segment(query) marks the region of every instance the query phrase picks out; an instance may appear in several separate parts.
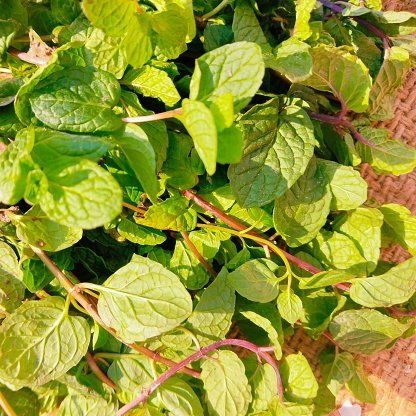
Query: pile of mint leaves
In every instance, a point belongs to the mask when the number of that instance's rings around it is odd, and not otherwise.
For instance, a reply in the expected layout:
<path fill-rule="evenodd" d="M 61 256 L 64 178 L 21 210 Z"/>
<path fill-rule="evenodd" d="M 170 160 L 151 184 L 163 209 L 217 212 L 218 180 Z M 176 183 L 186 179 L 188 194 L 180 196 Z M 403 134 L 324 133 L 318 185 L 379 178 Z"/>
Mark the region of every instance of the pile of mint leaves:
<path fill-rule="evenodd" d="M 412 255 L 416 254 L 416 219 L 406 207 L 367 200 L 367 183 L 359 176 L 360 163 L 368 163 L 377 174 L 405 175 L 416 167 L 416 152 L 374 124 L 393 118 L 396 93 L 416 59 L 416 15 L 406 12 L 381 12 L 381 0 L 358 0 L 335 3 L 325 0 L 145 0 L 2 0 L 0 14 L 0 415 L 217 415 L 326 415 L 335 408 L 335 398 L 343 386 L 361 402 L 376 403 L 377 397 L 356 354 L 374 354 L 415 333 L 416 287 L 416 260 L 412 257 L 398 265 L 380 260 L 380 248 L 398 243 Z M 317 379 L 303 353 L 285 353 L 285 339 L 300 328 L 313 339 L 327 337 L 329 346 L 320 356 L 320 374 Z"/>

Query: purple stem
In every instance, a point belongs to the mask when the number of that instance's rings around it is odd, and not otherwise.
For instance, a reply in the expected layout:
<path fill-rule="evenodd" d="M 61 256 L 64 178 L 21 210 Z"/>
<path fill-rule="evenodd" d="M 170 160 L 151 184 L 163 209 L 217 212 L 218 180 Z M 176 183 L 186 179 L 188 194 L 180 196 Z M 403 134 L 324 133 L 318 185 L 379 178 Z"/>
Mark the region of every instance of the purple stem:
<path fill-rule="evenodd" d="M 136 398 L 118 410 L 115 416 L 122 416 L 139 404 L 146 400 L 155 389 L 177 372 L 194 361 L 205 356 L 209 352 L 214 350 L 221 346 L 232 345 L 245 348 L 255 353 L 258 357 L 263 359 L 274 368 L 277 376 L 277 392 L 282 403 L 283 400 L 283 394 L 281 378 L 279 371 L 275 362 L 267 352 L 272 351 L 275 347 L 259 347 L 247 341 L 238 339 L 227 339 L 214 342 L 208 346 L 201 349 L 180 362 L 173 366 L 159 377 L 147 388 L 143 388 L 141 395 Z"/>
<path fill-rule="evenodd" d="M 398 316 L 416 316 L 416 310 L 404 311 L 402 311 L 393 307 L 389 307 L 385 309 L 389 311 L 389 312 Z"/>

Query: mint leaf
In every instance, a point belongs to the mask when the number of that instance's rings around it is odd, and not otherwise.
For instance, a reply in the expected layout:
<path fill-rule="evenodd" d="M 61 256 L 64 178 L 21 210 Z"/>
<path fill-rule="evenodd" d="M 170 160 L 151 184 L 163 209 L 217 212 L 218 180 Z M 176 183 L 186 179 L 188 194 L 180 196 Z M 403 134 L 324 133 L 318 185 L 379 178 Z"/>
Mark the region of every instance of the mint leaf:
<path fill-rule="evenodd" d="M 142 226 L 126 218 L 121 218 L 118 224 L 117 230 L 120 235 L 130 241 L 142 245 L 155 245 L 162 244 L 166 239 L 166 235 L 162 232 L 158 230 L 147 227 Z"/>
<path fill-rule="evenodd" d="M 53 17 L 62 24 L 71 24 L 75 19 L 81 12 L 80 3 L 76 0 L 51 0 L 50 5 Z"/>
<path fill-rule="evenodd" d="M 9 404 L 11 403 L 14 411 L 21 415 L 28 416 L 38 416 L 40 411 L 40 405 L 38 397 L 33 391 L 28 388 L 23 388 L 17 391 L 12 391 L 7 388 L 3 386 L 4 387 L 0 387 L 0 392 Z M 0 412 L 0 416 L 8 416 L 2 409 Z"/>
<path fill-rule="evenodd" d="M 99 291 L 100 295 L 98 303 L 98 310 L 105 323 L 116 330 L 118 335 L 126 342 L 143 341 L 174 328 L 189 316 L 192 309 L 192 305 L 190 296 L 176 275 L 164 268 L 158 263 L 146 258 L 134 255 L 129 264 L 121 268 L 104 282 L 102 286 L 94 286 L 95 290 Z"/>
<path fill-rule="evenodd" d="M 264 74 L 264 67 L 260 47 L 254 43 L 246 42 L 237 42 L 230 45 L 226 45 L 204 55 L 196 61 L 195 71 L 192 77 L 190 88 L 190 99 L 201 101 L 208 105 L 218 97 L 228 92 L 232 94 L 234 99 L 234 111 L 238 112 L 246 106 L 257 91 L 262 81 Z"/>
<path fill-rule="evenodd" d="M 277 271 L 278 267 L 274 262 L 266 259 L 257 259 L 248 261 L 229 274 L 228 278 L 231 284 L 240 295 L 252 301 L 263 303 L 269 302 L 277 297 L 279 289 L 279 279 L 273 274 Z"/>
<path fill-rule="evenodd" d="M 303 314 L 302 301 L 293 291 L 291 288 L 285 289 L 287 290 L 282 290 L 277 299 L 277 306 L 280 314 L 282 318 L 291 324 L 293 324 L 301 318 Z"/>
<path fill-rule="evenodd" d="M 242 133 L 239 128 L 234 125 L 230 126 L 232 127 L 227 128 L 222 131 L 218 133 L 218 145 L 217 162 L 222 164 L 226 164 L 239 163 L 242 157 L 243 151 L 243 146 L 244 142 L 243 140 Z"/>
<path fill-rule="evenodd" d="M 330 333 L 340 347 L 354 353 L 369 355 L 381 351 L 389 346 L 407 330 L 410 324 L 401 324 L 396 320 L 385 315 L 375 310 L 367 309 L 362 309 L 358 310 L 350 310 L 342 312 L 336 316 L 329 326 Z"/>
<path fill-rule="evenodd" d="M 362 280 L 361 279 L 353 282 L 350 289 L 350 296 L 356 302 L 367 307 L 386 307 L 405 302 L 409 300 L 416 290 L 416 258 L 413 257 L 390 269 L 387 273 L 377 276 L 369 277 Z"/>
<path fill-rule="evenodd" d="M 120 87 L 114 76 L 106 72 L 89 67 L 75 67 L 55 72 L 38 83 L 29 100 L 35 116 L 46 125 L 52 128 L 74 132 L 112 132 L 121 127 L 121 120 L 110 109 L 117 104 L 120 96 Z"/>
<path fill-rule="evenodd" d="M 172 106 L 180 100 L 180 96 L 173 82 L 165 71 L 159 69 L 148 65 L 146 65 L 139 69 L 133 69 L 127 72 L 123 77 L 121 84 L 129 87 L 138 93 L 146 97 L 150 97 L 157 98 L 164 102 L 168 106 Z"/>
<path fill-rule="evenodd" d="M 246 414 L 249 404 L 251 400 L 250 387 L 246 378 L 243 364 L 236 354 L 230 351 L 221 350 L 216 352 L 213 358 L 205 360 L 202 366 L 201 378 L 203 382 L 207 397 L 208 413 L 211 415 L 226 416 L 232 414 Z"/>
<path fill-rule="evenodd" d="M 330 205 L 332 197 L 329 191 L 329 187 L 327 177 L 313 158 L 309 164 L 303 176 L 288 190 L 282 196 L 275 200 L 273 215 L 273 220 L 276 230 L 285 240 L 290 247 L 297 247 L 310 241 L 316 236 L 320 229 L 325 223 L 330 210 Z"/>
<path fill-rule="evenodd" d="M 312 34 L 312 32 L 309 26 L 309 22 L 311 15 L 312 10 L 315 8 L 316 0 L 300 0 L 296 5 L 296 21 L 292 36 L 300 40 L 305 40 L 309 38 Z"/>
<path fill-rule="evenodd" d="M 85 319 L 79 316 L 69 316 L 65 306 L 65 300 L 60 297 L 53 296 L 37 301 L 29 301 L 25 303 L 3 321 L 0 337 L 1 352 L 0 357 L 0 378 L 2 383 L 12 387 L 35 386 L 44 384 L 49 381 L 57 378 L 64 374 L 72 367 L 77 364 L 87 351 L 90 335 L 89 325 Z M 56 352 L 50 355 L 52 349 Z"/>
<path fill-rule="evenodd" d="M 363 127 L 358 131 L 375 147 L 370 147 L 360 142 L 356 142 L 356 148 L 363 162 L 370 164 L 374 171 L 378 174 L 387 174 L 391 173 L 397 176 L 411 172 L 416 166 L 416 148 L 406 146 L 402 141 L 395 139 L 389 139 L 387 130 L 383 129 L 378 129 L 367 127 Z"/>
<path fill-rule="evenodd" d="M 277 378 L 276 373 L 272 366 L 267 363 L 258 368 L 258 371 L 256 371 L 250 381 L 250 385 L 253 393 L 253 399 L 250 405 L 250 409 L 255 413 L 259 413 L 267 409 L 269 404 L 272 399 L 276 394 Z"/>
<path fill-rule="evenodd" d="M 317 393 L 318 389 L 318 384 L 315 378 L 308 362 L 301 352 L 294 354 L 287 355 L 281 364 L 280 369 L 281 376 L 284 389 L 285 398 L 293 402 L 301 404 L 306 404 L 310 403 Z"/>
<path fill-rule="evenodd" d="M 333 362 L 325 366 L 324 375 L 325 384 L 334 396 L 336 396 L 343 385 L 347 383 L 352 378 L 355 373 L 354 360 L 353 356 L 347 352 L 342 352 L 336 355 Z"/>
<path fill-rule="evenodd" d="M 194 142 L 196 151 L 204 164 L 208 174 L 213 175 L 216 169 L 217 152 L 218 144 L 217 132 L 214 119 L 212 114 L 205 104 L 201 102 L 184 99 L 182 103 L 183 114 L 177 117 L 184 125 Z"/>
<path fill-rule="evenodd" d="M 305 111 L 293 103 L 283 104 L 280 99 L 273 99 L 262 105 L 257 105 L 243 115 L 238 124 L 243 133 L 244 143 L 243 158 L 238 164 L 230 166 L 228 173 L 232 190 L 240 204 L 244 207 L 262 206 L 283 194 L 287 189 L 291 187 L 304 172 L 313 154 L 314 143 L 313 126 Z M 294 155 L 288 158 L 286 154 Z"/>
<path fill-rule="evenodd" d="M 135 221 L 139 224 L 158 229 L 167 229 L 175 231 L 189 231 L 195 228 L 197 219 L 195 211 L 191 208 L 189 208 L 189 200 L 182 197 L 172 197 L 156 205 L 152 205 L 146 212 L 143 218 L 135 217 Z"/>
<path fill-rule="evenodd" d="M 344 282 L 347 282 L 355 277 L 355 275 L 341 270 L 332 270 L 328 271 L 324 271 L 316 274 L 309 278 L 302 278 L 299 284 L 299 289 L 312 289 L 324 287 Z"/>
<path fill-rule="evenodd" d="M 367 112 L 371 120 L 386 120 L 394 118 L 394 107 L 396 92 L 401 86 L 410 67 L 409 53 L 405 49 L 395 46 L 393 46 L 386 51 L 382 67 L 375 80 L 370 92 L 370 103 Z"/>
<path fill-rule="evenodd" d="M 300 82 L 315 89 L 332 93 L 344 101 L 348 109 L 359 113 L 363 112 L 367 109 L 369 102 L 369 95 L 372 82 L 368 70 L 359 58 L 351 54 L 344 48 L 332 48 L 321 46 L 310 50 L 313 61 L 312 75 L 305 80 Z"/>
<path fill-rule="evenodd" d="M 363 365 L 360 361 L 354 360 L 354 371 L 353 375 L 350 380 L 346 384 L 346 389 L 352 394 L 359 400 L 367 403 L 376 404 L 376 390 L 373 384 L 369 381 L 367 376 L 364 372 Z"/>
<path fill-rule="evenodd" d="M 21 86 L 22 86 L 23 82 L 20 78 L 11 78 L 9 79 L 5 79 L 0 82 L 0 107 L 5 106 L 13 102 L 18 91 Z"/>

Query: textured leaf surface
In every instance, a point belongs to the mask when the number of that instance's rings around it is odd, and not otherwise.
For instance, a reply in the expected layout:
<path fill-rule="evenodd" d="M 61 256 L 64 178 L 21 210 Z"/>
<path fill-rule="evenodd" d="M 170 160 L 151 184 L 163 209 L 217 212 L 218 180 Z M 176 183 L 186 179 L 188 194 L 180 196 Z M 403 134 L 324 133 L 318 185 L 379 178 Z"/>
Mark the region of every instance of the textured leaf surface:
<path fill-rule="evenodd" d="M 313 125 L 304 110 L 294 104 L 290 104 L 282 108 L 279 99 L 273 99 L 265 104 L 256 106 L 243 115 L 238 124 L 243 133 L 244 143 L 243 157 L 240 163 L 230 166 L 228 173 L 232 190 L 240 204 L 244 207 L 262 206 L 280 196 L 295 183 L 305 170 L 313 154 L 315 139 L 313 133 Z"/>
<path fill-rule="evenodd" d="M 196 212 L 191 208 L 189 208 L 189 200 L 182 197 L 172 197 L 156 205 L 151 206 L 146 212 L 143 218 L 134 217 L 137 223 L 158 229 L 169 229 L 175 231 L 188 231 L 194 229 L 196 225 Z"/>
<path fill-rule="evenodd" d="M 309 22 L 312 10 L 315 8 L 316 0 L 300 0 L 296 5 L 296 21 L 292 36 L 297 38 L 301 40 L 306 40 L 313 34 L 309 26 Z"/>
<path fill-rule="evenodd" d="M 310 163 L 303 176 L 289 189 L 280 197 L 275 200 L 273 215 L 273 220 L 276 230 L 285 240 L 290 247 L 297 247 L 310 241 L 316 236 L 320 229 L 325 223 L 330 210 L 330 205 L 332 197 L 329 189 L 328 178 L 322 170 L 320 165 L 317 165 L 314 158 Z"/>
<path fill-rule="evenodd" d="M 113 132 L 122 126 L 121 120 L 112 112 L 111 108 L 116 105 L 120 96 L 120 87 L 115 77 L 109 73 L 89 67 L 74 67 L 55 72 L 44 79 L 38 84 L 30 99 L 32 109 L 36 117 L 49 127 L 59 130 L 65 130 L 73 132 Z"/>
<path fill-rule="evenodd" d="M 207 398 L 208 411 L 210 415 L 214 416 L 242 415 L 246 414 L 249 404 L 251 400 L 250 387 L 246 378 L 243 364 L 236 354 L 230 351 L 220 350 L 211 359 L 207 359 L 202 365 L 201 379 L 203 380 Z"/>
<path fill-rule="evenodd" d="M 136 255 L 129 264 L 121 268 L 101 285 L 94 288 L 100 292 L 98 307 L 100 315 L 105 323 L 116 330 L 118 335 L 128 342 L 142 341 L 172 329 L 178 325 L 189 316 L 192 310 L 192 305 L 190 296 L 176 275 L 164 268 L 157 262 Z"/>
<path fill-rule="evenodd" d="M 158 230 L 147 227 L 142 226 L 131 221 L 128 219 L 122 218 L 118 225 L 117 230 L 120 235 L 130 241 L 142 245 L 155 245 L 162 244 L 166 239 L 166 235 L 162 232 Z"/>
<path fill-rule="evenodd" d="M 324 376 L 325 382 L 328 388 L 335 397 L 343 385 L 351 379 L 355 373 L 354 360 L 353 356 L 347 352 L 342 352 L 336 356 L 333 362 L 329 364 L 329 368 L 325 371 L 326 373 Z"/>
<path fill-rule="evenodd" d="M 202 101 L 208 105 L 218 97 L 228 92 L 232 94 L 234 99 L 234 111 L 238 112 L 247 105 L 260 86 L 264 75 L 264 65 L 260 47 L 254 43 L 248 42 L 237 42 L 229 45 L 226 45 L 204 55 L 196 61 L 195 71 L 192 77 L 190 88 L 190 99 Z"/>
<path fill-rule="evenodd" d="M 0 363 L 0 376 L 2 383 L 16 387 L 41 385 L 64 374 L 72 367 L 77 364 L 85 354 L 89 343 L 90 333 L 89 325 L 84 318 L 77 316 L 69 316 L 65 308 L 65 300 L 60 297 L 50 297 L 37 301 L 30 301 L 24 304 L 4 320 L 0 337 L 1 346 Z M 54 354 L 49 353 L 54 350 Z"/>
<path fill-rule="evenodd" d="M 277 306 L 280 314 L 282 318 L 291 324 L 293 324 L 300 319 L 303 313 L 302 305 L 302 301 L 290 288 L 281 292 L 278 297 L 277 302 Z"/>
<path fill-rule="evenodd" d="M 23 388 L 17 391 L 12 391 L 3 386 L 0 388 L 0 392 L 6 400 L 12 407 L 16 415 L 25 416 L 38 416 L 40 411 L 40 404 L 37 395 L 32 391 L 28 388 Z M 8 416 L 3 409 L 0 409 L 0 416 Z"/>
<path fill-rule="evenodd" d="M 385 274 L 378 276 L 369 277 L 365 279 L 353 282 L 350 289 L 350 296 L 356 302 L 367 307 L 387 307 L 406 302 L 416 292 L 416 258 L 413 257 L 392 268 Z"/>
<path fill-rule="evenodd" d="M 234 313 L 235 303 L 235 291 L 230 285 L 227 278 L 227 272 L 224 267 L 221 272 L 211 284 L 203 293 L 201 299 L 188 319 L 186 326 L 197 336 L 202 346 L 208 345 L 218 339 L 224 339 L 231 325 L 231 319 Z"/>
<path fill-rule="evenodd" d="M 355 275 L 341 270 L 331 270 L 318 273 L 309 278 L 302 278 L 298 286 L 302 289 L 311 289 L 318 288 L 349 281 L 355 277 Z"/>
<path fill-rule="evenodd" d="M 352 377 L 346 384 L 346 389 L 352 394 L 359 400 L 367 403 L 376 404 L 376 390 L 373 384 L 369 380 L 363 369 L 363 364 L 359 361 L 354 361 L 354 373 Z"/>
<path fill-rule="evenodd" d="M 274 262 L 266 259 L 256 259 L 248 261 L 229 274 L 228 278 L 231 284 L 240 295 L 245 297 L 250 300 L 257 302 L 264 303 L 268 302 L 276 298 L 279 290 L 279 281 L 274 273 L 278 267 Z"/>
<path fill-rule="evenodd" d="M 338 343 L 340 347 L 354 353 L 369 355 L 381 351 L 391 344 L 391 342 L 401 336 L 408 328 L 410 324 L 401 324 L 396 320 L 385 315 L 375 310 L 367 309 L 362 309 L 358 310 L 350 310 L 342 312 L 336 316 L 329 326 L 329 329 L 334 341 Z"/>

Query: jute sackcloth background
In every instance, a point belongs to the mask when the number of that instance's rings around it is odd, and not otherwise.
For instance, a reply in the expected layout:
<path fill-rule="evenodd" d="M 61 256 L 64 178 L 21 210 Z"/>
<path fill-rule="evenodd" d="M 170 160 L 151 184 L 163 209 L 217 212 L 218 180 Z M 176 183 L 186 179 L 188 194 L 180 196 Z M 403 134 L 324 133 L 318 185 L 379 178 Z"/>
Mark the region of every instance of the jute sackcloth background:
<path fill-rule="evenodd" d="M 359 403 L 362 408 L 362 416 L 416 416 L 416 335 L 411 338 L 400 340 L 389 350 L 383 351 L 370 357 L 357 355 L 355 358 L 362 362 L 365 371 L 369 376 L 370 381 L 375 385 L 377 392 L 377 404 L 371 405 L 359 402 L 344 389 L 339 394 L 337 400 L 338 409 L 348 397 L 352 403 Z M 397 177 L 390 175 L 376 175 L 369 165 L 364 165 L 361 170 L 361 174 L 368 184 L 368 197 L 383 203 L 397 203 L 405 206 L 411 211 L 412 215 L 416 215 L 416 170 L 408 174 Z M 388 129 L 391 137 L 401 140 L 410 146 L 416 147 L 416 69 L 412 69 L 408 75 L 398 95 L 395 105 L 395 119 L 377 124 L 376 127 Z M 285 354 L 294 353 L 301 350 L 314 368 L 316 368 L 319 354 L 328 344 L 324 339 L 313 340 L 300 329 L 288 342 Z M 416 13 L 416 0 L 399 0 L 387 1 L 383 1 L 384 10 L 409 11 Z M 396 246 L 382 251 L 382 259 L 399 263 L 410 256 L 401 247 Z M 338 410 L 332 412 L 330 416 L 339 416 Z"/>

